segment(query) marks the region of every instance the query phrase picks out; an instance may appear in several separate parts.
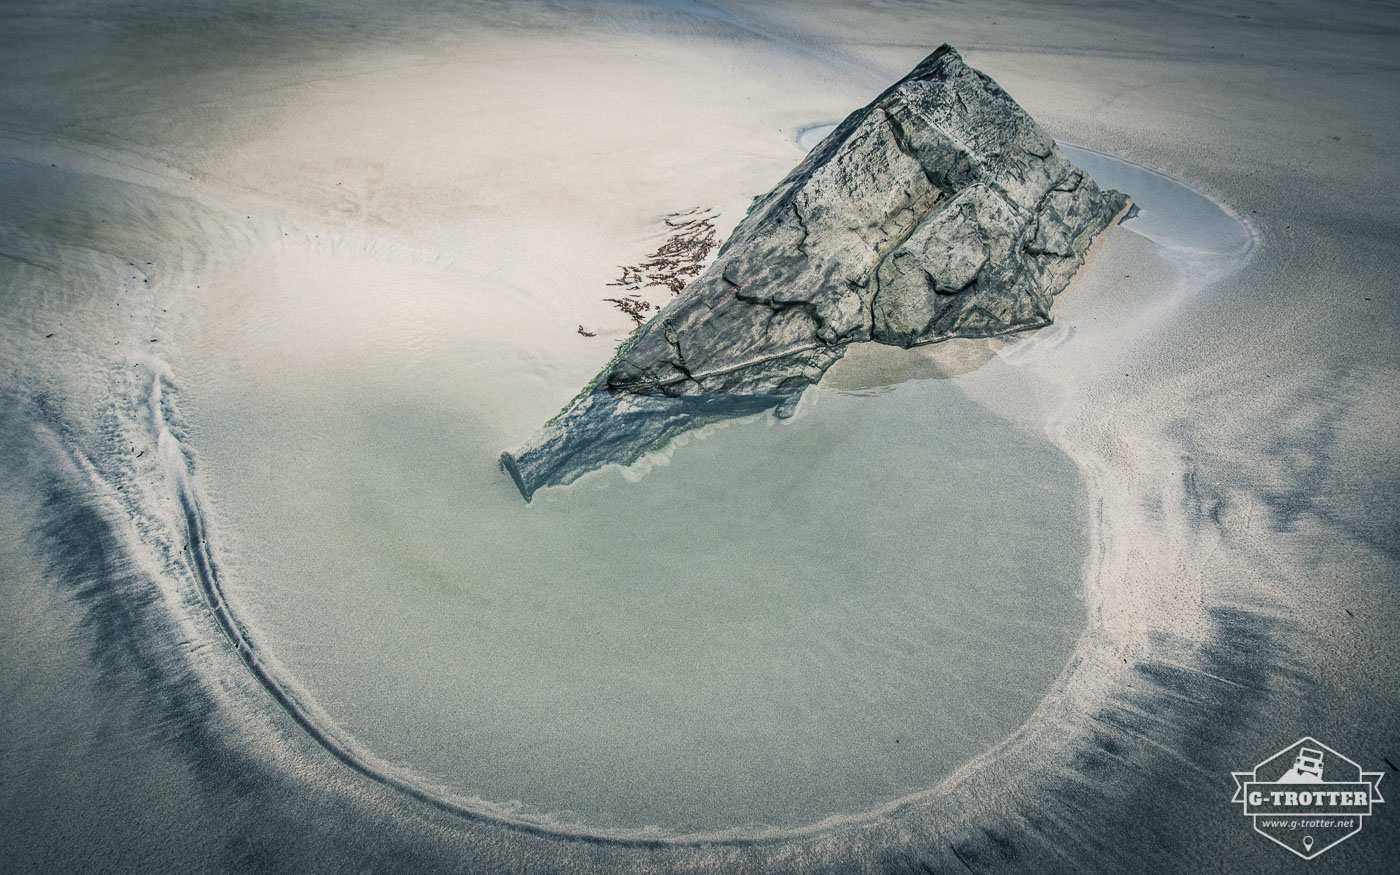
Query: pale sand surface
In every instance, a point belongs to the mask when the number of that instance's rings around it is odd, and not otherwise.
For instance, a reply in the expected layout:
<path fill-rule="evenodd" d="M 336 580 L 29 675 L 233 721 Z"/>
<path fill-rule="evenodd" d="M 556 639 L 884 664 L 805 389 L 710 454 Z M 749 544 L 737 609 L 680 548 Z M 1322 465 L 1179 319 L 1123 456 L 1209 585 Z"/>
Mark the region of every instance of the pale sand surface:
<path fill-rule="evenodd" d="M 0 153 L 28 164 L 7 166 L 3 236 L 7 373 L 3 714 L 0 840 L 12 868 L 94 868 L 685 868 L 1023 870 L 1277 871 L 1294 863 L 1229 806 L 1230 775 L 1308 733 L 1376 770 L 1398 761 L 1393 606 L 1396 571 L 1396 148 L 1394 25 L 1381 5 L 799 4 L 675 4 L 574 7 L 319 9 L 2 7 Z M 795 161 L 799 131 L 841 117 L 945 40 L 998 80 L 1053 135 L 1171 174 L 1227 205 L 1256 231 L 1249 261 L 1168 252 L 1122 229 L 1101 241 L 1084 276 L 1056 303 L 1057 326 L 999 349 L 964 349 L 831 375 L 851 390 L 956 372 L 968 396 L 1056 442 L 1089 483 L 1092 545 L 1084 583 L 1090 621 L 1058 682 L 1020 732 L 931 792 L 888 810 L 781 841 L 677 847 L 567 840 L 461 816 L 344 767 L 270 699 L 215 625 L 180 555 L 181 438 L 199 452 L 198 402 L 112 409 L 112 398 L 149 402 L 154 373 L 267 387 L 289 368 L 356 367 L 336 327 L 376 322 L 388 347 L 464 369 L 501 366 L 462 349 L 413 348 L 417 338 L 508 338 L 500 384 L 461 403 L 510 411 L 496 422 L 504 446 L 553 413 L 607 356 L 629 323 L 600 300 L 615 269 L 654 246 L 657 216 L 699 204 L 720 209 L 728 225 Z M 381 305 L 270 323 L 304 358 L 209 361 L 179 339 L 256 301 L 260 277 L 386 288 Z M 1307 866 L 1326 871 L 1384 871 L 1398 849 L 1392 812 L 1382 805 L 1362 834 Z M 464 311 L 449 294 L 460 286 L 495 289 Z"/>

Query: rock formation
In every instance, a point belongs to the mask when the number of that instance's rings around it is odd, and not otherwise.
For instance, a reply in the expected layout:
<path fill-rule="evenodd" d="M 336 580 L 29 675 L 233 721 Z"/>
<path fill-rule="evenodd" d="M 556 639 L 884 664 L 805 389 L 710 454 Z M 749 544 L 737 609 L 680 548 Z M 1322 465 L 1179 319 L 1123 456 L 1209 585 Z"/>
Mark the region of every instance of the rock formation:
<path fill-rule="evenodd" d="M 945 44 L 869 105 L 849 116 L 770 192 L 757 199 L 710 267 L 631 338 L 594 382 L 526 447 L 501 459 L 527 499 L 541 486 L 564 484 L 608 462 L 629 463 L 681 431 L 718 418 L 776 408 L 781 414 L 855 342 L 873 341 L 906 347 L 957 337 L 982 337 L 1048 325 L 1052 301 L 1078 268 L 1091 241 L 1128 203 L 1124 194 L 1099 189 L 1003 90 Z"/>

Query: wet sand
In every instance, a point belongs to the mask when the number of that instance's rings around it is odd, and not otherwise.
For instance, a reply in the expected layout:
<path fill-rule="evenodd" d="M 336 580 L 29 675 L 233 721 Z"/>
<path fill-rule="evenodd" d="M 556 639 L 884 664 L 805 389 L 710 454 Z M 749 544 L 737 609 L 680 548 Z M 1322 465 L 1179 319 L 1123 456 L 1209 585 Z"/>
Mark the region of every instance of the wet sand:
<path fill-rule="evenodd" d="M 3 759 L 3 840 L 14 869 L 65 867 L 300 870 L 397 867 L 818 870 L 911 868 L 1276 871 L 1281 855 L 1228 804 L 1229 774 L 1310 733 L 1374 770 L 1397 760 L 1392 598 L 1396 578 L 1395 312 L 1394 85 L 1387 60 L 1395 33 L 1382 16 L 1335 16 L 1329 7 L 978 7 L 974 10 L 849 9 L 833 4 L 710 10 L 599 5 L 570 15 L 531 8 L 504 22 L 486 12 L 285 10 L 272 17 L 7 12 L 1 147 L 25 166 L 6 176 L 5 417 L 6 459 Z M 523 433 L 559 406 L 611 350 L 570 331 L 587 322 L 606 341 L 628 327 L 597 293 L 618 265 L 645 251 L 654 217 L 683 206 L 716 205 L 730 218 L 793 163 L 793 137 L 816 120 L 837 118 L 944 40 L 998 80 L 1057 138 L 1124 157 L 1201 189 L 1248 224 L 1257 243 L 1246 264 L 1171 251 L 1126 232 L 1105 237 L 1084 274 L 1057 302 L 1057 326 L 1008 346 L 959 379 L 972 399 L 1058 444 L 1089 484 L 1091 545 L 1083 584 L 1089 616 L 1074 655 L 1032 717 L 1003 743 L 927 792 L 875 813 L 778 839 L 708 844 L 561 839 L 528 824 L 507 826 L 445 804 L 382 761 L 358 768 L 311 736 L 249 671 L 277 658 L 236 648 L 198 580 L 227 553 L 201 542 L 184 497 L 219 512 L 198 468 L 199 421 L 174 400 L 199 351 L 180 349 L 180 307 L 212 259 L 373 232 L 391 264 L 477 277 L 539 304 L 528 322 L 489 312 L 482 322 L 515 338 L 530 387 L 500 386 Z M 1397 848 L 1384 805 L 1365 831 L 1310 866 L 1380 872 Z M 252 384 L 275 380 L 284 361 L 229 361 Z M 542 115 L 581 134 L 564 145 L 537 135 Z M 402 338 L 440 315 L 394 308 Z M 308 323 L 295 328 L 318 355 L 343 355 Z M 1022 381 L 1038 380 L 1040 403 L 1004 406 Z M 847 385 L 904 379 L 889 363 Z M 209 245 L 173 251 L 160 227 Z M 493 51 L 513 78 L 481 79 Z M 604 112 L 628 104 L 650 109 L 639 121 Z M 590 77 L 560 75 L 599 55 Z"/>

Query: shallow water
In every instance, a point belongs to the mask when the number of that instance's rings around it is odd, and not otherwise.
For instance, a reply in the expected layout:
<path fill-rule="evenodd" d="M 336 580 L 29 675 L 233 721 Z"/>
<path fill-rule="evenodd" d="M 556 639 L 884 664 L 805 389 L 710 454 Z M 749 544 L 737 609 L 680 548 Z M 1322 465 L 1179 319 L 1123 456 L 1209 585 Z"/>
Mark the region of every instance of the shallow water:
<path fill-rule="evenodd" d="M 807 126 L 799 130 L 795 137 L 795 144 L 804 152 L 809 152 L 838 126 L 834 123 L 824 123 Z"/>
<path fill-rule="evenodd" d="M 1135 199 L 1134 208 L 1123 222 L 1124 226 L 1166 248 L 1209 256 L 1226 256 L 1239 260 L 1253 248 L 1255 241 L 1248 227 L 1218 203 L 1171 177 L 1107 154 L 1063 143 L 1057 143 L 1068 159 L 1086 172 L 1102 186 L 1127 192 Z"/>
<path fill-rule="evenodd" d="M 525 505 L 494 461 L 524 417 L 501 399 L 502 386 L 529 386 L 533 365 L 512 358 L 508 341 L 474 329 L 471 301 L 489 288 L 440 288 L 430 271 L 358 269 L 348 244 L 326 277 L 263 270 L 259 290 L 193 306 L 182 328 L 181 405 L 189 416 L 226 580 L 256 640 L 337 723 L 377 756 L 449 791 L 587 826 L 695 832 L 759 826 L 793 827 L 867 809 L 933 785 L 1020 726 L 1066 663 L 1083 622 L 1079 591 L 1086 540 L 1084 499 L 1073 464 L 1043 438 L 1012 426 L 963 396 L 954 380 L 911 383 L 883 393 L 816 391 L 796 418 L 781 424 L 766 415 L 717 427 L 627 471 L 604 470 Z M 412 333 L 414 355 L 385 340 L 386 320 L 342 318 L 373 311 L 386 299 L 435 313 Z M 465 350 L 496 367 L 464 366 Z M 277 380 L 251 378 L 276 361 Z"/>

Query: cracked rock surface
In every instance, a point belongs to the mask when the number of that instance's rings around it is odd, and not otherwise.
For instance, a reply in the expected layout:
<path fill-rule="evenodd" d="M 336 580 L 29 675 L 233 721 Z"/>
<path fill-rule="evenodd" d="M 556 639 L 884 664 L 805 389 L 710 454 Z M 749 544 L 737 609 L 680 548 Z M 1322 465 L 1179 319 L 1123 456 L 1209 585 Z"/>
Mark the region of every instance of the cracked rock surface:
<path fill-rule="evenodd" d="M 502 458 L 527 500 L 538 486 L 566 483 L 610 460 L 627 465 L 656 443 L 654 428 L 643 444 L 628 438 L 639 411 L 654 409 L 671 423 L 665 434 L 675 433 L 686 409 L 662 400 L 707 396 L 708 420 L 719 414 L 719 396 L 744 396 L 735 409 L 751 414 L 756 404 L 777 407 L 820 379 L 851 343 L 873 341 L 906 347 L 957 337 L 983 337 L 1047 325 L 1053 299 L 1077 270 L 1091 241 L 1127 204 L 1126 195 L 1103 190 L 1065 158 L 1048 135 L 991 79 L 967 66 L 955 50 L 945 44 L 869 105 L 850 115 L 775 188 L 757 200 L 709 268 L 640 330 L 588 393 L 519 452 Z M 624 403 L 629 415 L 615 419 L 620 433 L 603 438 L 608 424 L 597 421 Z"/>
<path fill-rule="evenodd" d="M 906 347 L 953 337 L 987 336 L 1049 324 L 1052 299 L 1076 271 L 1091 240 L 1127 203 L 1123 194 L 1102 191 L 1063 156 L 1049 136 L 993 81 L 965 64 L 955 50 L 945 45 L 867 107 L 851 115 L 773 190 L 757 201 L 709 269 L 648 324 L 600 385 L 613 392 L 683 394 L 712 393 L 787 394 L 816 382 L 851 342 L 877 341 Z"/>

